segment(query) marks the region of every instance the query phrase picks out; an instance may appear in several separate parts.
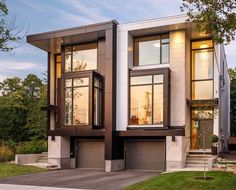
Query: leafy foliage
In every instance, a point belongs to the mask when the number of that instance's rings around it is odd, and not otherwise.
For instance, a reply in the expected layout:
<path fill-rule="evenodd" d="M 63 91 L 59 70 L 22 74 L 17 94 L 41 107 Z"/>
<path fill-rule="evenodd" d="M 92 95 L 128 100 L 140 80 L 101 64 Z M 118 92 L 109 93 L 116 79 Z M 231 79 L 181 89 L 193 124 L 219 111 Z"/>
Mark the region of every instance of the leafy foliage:
<path fill-rule="evenodd" d="M 213 40 L 217 43 L 228 43 L 233 40 L 235 39 L 236 27 L 236 1 L 234 0 L 183 0 L 183 3 L 181 9 L 183 11 L 187 10 L 187 15 L 189 16 L 189 20 L 195 22 L 196 26 L 199 31 L 205 31 L 206 34 L 210 34 L 213 36 Z"/>
<path fill-rule="evenodd" d="M 229 69 L 230 81 L 230 120 L 231 132 L 231 136 L 236 136 L 236 68 L 232 69 L 232 68 Z"/>
<path fill-rule="evenodd" d="M 46 105 L 47 91 L 47 85 L 40 80 L 36 75 L 29 74 L 23 81 L 17 77 L 13 78 L 9 78 L 0 83 L 0 138 L 6 140 L 11 140 L 17 142 L 22 141 L 26 141 L 34 139 L 46 139 L 46 128 L 47 118 L 45 114 L 39 108 Z"/>
<path fill-rule="evenodd" d="M 12 22 L 7 23 L 6 21 L 6 17 L 8 14 L 8 9 L 6 5 L 4 0 L 0 0 L 0 51 L 8 52 L 9 51 L 15 48 L 14 47 L 11 43 L 14 42 L 14 43 L 21 42 L 21 40 L 24 38 L 21 35 L 22 30 L 18 27 L 15 24 L 15 20 L 10 21 Z"/>

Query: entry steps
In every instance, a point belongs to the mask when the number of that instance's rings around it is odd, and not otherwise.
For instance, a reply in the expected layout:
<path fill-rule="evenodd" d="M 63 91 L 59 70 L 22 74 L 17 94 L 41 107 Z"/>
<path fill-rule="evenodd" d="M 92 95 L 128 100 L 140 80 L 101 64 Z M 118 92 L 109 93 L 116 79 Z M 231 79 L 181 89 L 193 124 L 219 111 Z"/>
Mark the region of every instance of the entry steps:
<path fill-rule="evenodd" d="M 42 152 L 41 156 L 37 162 L 36 163 L 32 163 L 26 164 L 24 165 L 28 165 L 37 167 L 46 169 L 50 170 L 54 170 L 58 169 L 58 166 L 53 164 L 48 163 L 48 153 L 46 152 Z"/>
<path fill-rule="evenodd" d="M 188 168 L 196 168 L 203 169 L 204 167 L 204 160 L 205 162 L 205 168 L 208 168 L 208 163 L 209 159 L 213 158 L 212 157 L 212 155 L 208 153 L 205 154 L 205 157 L 203 153 L 194 153 L 190 152 L 186 159 L 186 162 L 185 167 Z"/>

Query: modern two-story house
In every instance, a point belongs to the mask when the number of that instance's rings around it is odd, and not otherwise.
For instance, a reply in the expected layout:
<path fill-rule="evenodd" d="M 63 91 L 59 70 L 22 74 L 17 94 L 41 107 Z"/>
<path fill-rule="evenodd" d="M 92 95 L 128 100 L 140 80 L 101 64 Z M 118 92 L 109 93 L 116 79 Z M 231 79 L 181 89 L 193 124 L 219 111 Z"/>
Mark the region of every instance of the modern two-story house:
<path fill-rule="evenodd" d="M 120 24 L 115 20 L 72 28 L 37 34 L 27 36 L 27 42 L 47 52 L 48 56 L 48 106 L 44 108 L 48 114 L 48 154 L 49 162 L 61 168 L 99 168 L 108 171 L 113 171 L 125 169 L 150 170 L 162 171 L 184 167 L 187 155 L 192 152 L 201 152 L 204 147 L 202 135 L 205 132 L 207 152 L 211 149 L 211 138 L 213 134 L 218 135 L 224 143 L 219 143 L 218 152 L 226 147 L 229 134 L 229 78 L 226 59 L 223 45 L 213 43 L 212 36 L 196 30 L 193 23 L 186 21 L 187 17 L 183 15 L 124 24 Z"/>

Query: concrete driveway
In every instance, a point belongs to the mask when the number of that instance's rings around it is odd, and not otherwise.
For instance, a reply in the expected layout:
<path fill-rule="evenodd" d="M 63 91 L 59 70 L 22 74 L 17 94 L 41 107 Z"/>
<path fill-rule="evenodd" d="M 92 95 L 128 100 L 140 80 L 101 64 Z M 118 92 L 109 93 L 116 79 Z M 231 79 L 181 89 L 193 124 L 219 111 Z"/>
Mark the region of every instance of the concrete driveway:
<path fill-rule="evenodd" d="M 156 172 L 126 170 L 117 172 L 113 172 L 107 173 L 103 171 L 99 170 L 75 169 L 69 169 L 67 170 L 62 170 L 50 171 L 41 173 L 25 175 L 0 179 L 0 189 L 22 190 L 29 189 L 25 185 L 45 187 L 55 187 L 53 188 L 46 188 L 52 190 L 55 188 L 70 188 L 81 189 L 114 190 L 122 189 L 124 187 L 147 179 L 153 176 L 160 175 Z M 10 185 L 4 187 L 4 184 L 12 184 Z M 44 187 L 40 189 L 45 189 Z"/>

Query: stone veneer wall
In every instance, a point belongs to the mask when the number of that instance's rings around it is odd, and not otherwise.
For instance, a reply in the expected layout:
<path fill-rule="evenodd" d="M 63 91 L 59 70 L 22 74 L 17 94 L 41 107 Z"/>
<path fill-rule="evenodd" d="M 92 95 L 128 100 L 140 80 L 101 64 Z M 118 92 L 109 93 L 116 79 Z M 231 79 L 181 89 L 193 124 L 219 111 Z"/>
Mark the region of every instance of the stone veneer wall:
<path fill-rule="evenodd" d="M 49 135 L 48 140 L 48 161 L 50 164 L 54 164 L 58 166 L 60 168 L 75 168 L 75 160 L 70 158 L 70 139 L 69 137 L 55 136 L 55 140 L 51 140 L 51 138 Z"/>
<path fill-rule="evenodd" d="M 170 32 L 170 59 L 171 81 L 171 126 L 185 126 L 186 122 L 185 123 L 186 107 L 186 81 L 185 77 L 186 71 L 185 72 L 186 55 L 186 51 L 185 30 Z M 185 161 L 185 157 L 183 153 L 185 145 L 185 137 L 179 136 L 176 137 L 175 141 L 172 141 L 172 137 L 168 136 L 166 138 L 166 170 L 176 168 L 180 168 L 184 167 Z"/>

